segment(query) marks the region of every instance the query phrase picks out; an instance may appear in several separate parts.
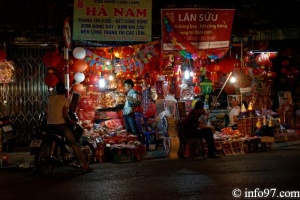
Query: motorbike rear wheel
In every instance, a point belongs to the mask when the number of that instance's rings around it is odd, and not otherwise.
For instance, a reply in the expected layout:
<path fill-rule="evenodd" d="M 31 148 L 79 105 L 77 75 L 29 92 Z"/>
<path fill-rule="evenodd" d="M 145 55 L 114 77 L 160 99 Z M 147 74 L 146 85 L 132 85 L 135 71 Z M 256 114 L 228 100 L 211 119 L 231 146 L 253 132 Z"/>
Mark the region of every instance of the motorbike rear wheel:
<path fill-rule="evenodd" d="M 36 153 L 34 159 L 35 171 L 38 175 L 45 176 L 49 175 L 53 172 L 54 168 L 54 166 L 50 159 L 51 145 L 47 143 L 44 143 Z"/>

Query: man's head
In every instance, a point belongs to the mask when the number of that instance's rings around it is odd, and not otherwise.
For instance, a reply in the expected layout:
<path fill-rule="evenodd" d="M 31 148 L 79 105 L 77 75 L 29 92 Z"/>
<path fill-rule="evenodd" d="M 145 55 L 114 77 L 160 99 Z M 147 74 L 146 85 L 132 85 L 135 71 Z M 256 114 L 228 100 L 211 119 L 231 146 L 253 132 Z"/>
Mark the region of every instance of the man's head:
<path fill-rule="evenodd" d="M 65 94 L 66 93 L 66 89 L 64 83 L 62 82 L 58 82 L 56 85 L 56 93 L 59 94 Z"/>
<path fill-rule="evenodd" d="M 124 81 L 125 92 L 126 91 L 127 92 L 134 87 L 134 84 L 132 80 L 130 79 L 128 79 Z"/>
<path fill-rule="evenodd" d="M 200 100 L 199 100 L 195 103 L 194 107 L 195 111 L 200 114 L 204 112 L 204 102 L 203 102 Z"/>

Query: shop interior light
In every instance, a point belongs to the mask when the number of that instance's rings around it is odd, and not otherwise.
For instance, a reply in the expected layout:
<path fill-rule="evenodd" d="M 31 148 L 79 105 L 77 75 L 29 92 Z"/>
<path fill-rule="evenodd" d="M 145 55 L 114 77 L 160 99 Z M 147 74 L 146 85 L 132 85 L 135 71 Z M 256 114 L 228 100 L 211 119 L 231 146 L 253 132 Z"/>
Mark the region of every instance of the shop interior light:
<path fill-rule="evenodd" d="M 184 79 L 189 79 L 190 77 L 190 73 L 188 69 L 187 68 L 184 72 Z"/>
<path fill-rule="evenodd" d="M 230 81 L 231 83 L 235 83 L 236 81 L 236 77 L 232 76 L 231 78 L 230 76 Z"/>
<path fill-rule="evenodd" d="M 101 88 L 105 88 L 106 84 L 106 82 L 104 78 L 102 76 L 99 80 L 99 87 Z"/>
<path fill-rule="evenodd" d="M 108 59 L 106 62 L 106 65 L 110 65 L 111 63 Z"/>
<path fill-rule="evenodd" d="M 111 73 L 108 78 L 109 82 L 110 81 L 114 80 L 114 77 Z"/>
<path fill-rule="evenodd" d="M 191 78 L 192 77 L 194 76 L 194 72 L 192 70 L 190 73 Z"/>

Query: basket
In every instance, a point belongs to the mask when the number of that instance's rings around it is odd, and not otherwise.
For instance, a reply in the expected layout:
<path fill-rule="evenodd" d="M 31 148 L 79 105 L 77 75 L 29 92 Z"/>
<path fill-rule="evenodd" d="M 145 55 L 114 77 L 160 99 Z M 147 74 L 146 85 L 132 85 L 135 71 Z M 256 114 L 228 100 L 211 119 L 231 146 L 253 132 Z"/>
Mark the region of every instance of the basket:
<path fill-rule="evenodd" d="M 133 154 L 114 154 L 114 162 L 117 163 L 125 163 L 134 162 L 134 158 Z"/>

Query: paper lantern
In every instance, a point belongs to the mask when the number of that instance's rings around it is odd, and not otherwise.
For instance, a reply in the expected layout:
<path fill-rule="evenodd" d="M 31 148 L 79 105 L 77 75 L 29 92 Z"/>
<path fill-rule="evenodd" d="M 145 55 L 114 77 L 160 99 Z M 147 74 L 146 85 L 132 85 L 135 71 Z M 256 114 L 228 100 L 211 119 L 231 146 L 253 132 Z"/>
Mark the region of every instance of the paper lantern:
<path fill-rule="evenodd" d="M 59 52 L 47 52 L 42 58 L 42 62 L 48 67 L 56 67 L 59 63 L 61 59 L 59 54 L 57 53 Z"/>
<path fill-rule="evenodd" d="M 201 89 L 197 84 L 193 89 L 195 95 L 200 95 Z"/>
<path fill-rule="evenodd" d="M 228 95 L 233 94 L 235 94 L 235 90 L 236 90 L 235 86 L 231 84 L 226 84 L 224 88 L 224 90 Z"/>
<path fill-rule="evenodd" d="M 262 53 L 258 55 L 257 55 L 255 59 L 257 64 L 261 66 L 262 66 L 266 65 L 269 61 L 269 56 L 266 54 Z"/>
<path fill-rule="evenodd" d="M 216 72 L 220 71 L 220 67 L 221 68 L 219 64 L 220 63 L 211 63 L 206 66 L 206 70 L 209 72 Z"/>
<path fill-rule="evenodd" d="M 231 72 L 236 68 L 240 68 L 241 66 L 241 61 L 239 59 L 233 58 L 226 58 L 220 62 L 221 67 L 220 70 L 222 73 L 227 74 Z"/>
<path fill-rule="evenodd" d="M 81 72 L 85 71 L 88 67 L 87 63 L 83 60 L 77 60 L 74 65 L 74 67 L 75 71 L 80 72 Z"/>
<path fill-rule="evenodd" d="M 11 82 L 14 74 L 14 62 L 10 61 L 3 61 L 5 62 L 0 62 L 0 83 L 7 83 Z"/>
<path fill-rule="evenodd" d="M 77 83 L 79 83 L 83 81 L 84 81 L 85 77 L 85 75 L 81 72 L 77 72 L 76 74 L 75 72 L 74 78 Z"/>
<path fill-rule="evenodd" d="M 206 79 L 200 83 L 201 90 L 202 92 L 205 96 L 205 98 L 209 98 L 209 95 L 212 91 L 213 90 L 212 83 L 210 80 Z"/>
<path fill-rule="evenodd" d="M 86 52 L 84 48 L 80 47 L 76 47 L 73 51 L 73 56 L 77 59 L 84 59 L 86 56 Z"/>
<path fill-rule="evenodd" d="M 83 93 L 85 90 L 84 86 L 82 84 L 78 83 L 77 83 L 73 85 L 72 90 L 79 93 Z"/>
<path fill-rule="evenodd" d="M 56 76 L 52 74 L 48 74 L 44 79 L 45 84 L 49 87 L 55 87 L 59 80 Z"/>

